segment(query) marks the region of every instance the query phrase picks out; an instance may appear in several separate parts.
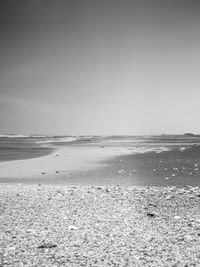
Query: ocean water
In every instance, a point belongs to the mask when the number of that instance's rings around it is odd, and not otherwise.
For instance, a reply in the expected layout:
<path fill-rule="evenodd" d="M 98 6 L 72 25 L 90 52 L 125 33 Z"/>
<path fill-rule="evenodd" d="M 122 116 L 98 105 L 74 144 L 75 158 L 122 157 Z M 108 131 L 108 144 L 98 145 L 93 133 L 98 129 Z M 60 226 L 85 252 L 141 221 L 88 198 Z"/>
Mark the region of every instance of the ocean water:
<path fill-rule="evenodd" d="M 0 161 L 4 161 L 17 160 L 32 158 L 40 157 L 51 153 L 56 149 L 56 145 L 58 145 L 62 143 L 72 142 L 76 140 L 77 140 L 77 138 L 70 136 L 43 135 L 0 135 Z"/>

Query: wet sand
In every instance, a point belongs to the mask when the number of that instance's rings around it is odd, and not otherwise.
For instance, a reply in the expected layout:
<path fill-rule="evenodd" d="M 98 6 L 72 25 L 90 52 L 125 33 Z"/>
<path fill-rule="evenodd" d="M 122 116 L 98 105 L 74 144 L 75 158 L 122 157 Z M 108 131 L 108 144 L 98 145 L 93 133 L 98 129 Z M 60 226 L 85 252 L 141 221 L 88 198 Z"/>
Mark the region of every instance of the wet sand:
<path fill-rule="evenodd" d="M 139 153 L 135 154 L 121 155 L 103 162 L 103 166 L 95 171 L 88 171 L 86 177 L 95 177 L 101 181 L 101 177 L 107 177 L 108 181 L 115 184 L 126 185 L 155 186 L 185 186 L 189 185 L 194 186 L 200 186 L 200 145 L 192 145 L 183 149 L 179 145 L 168 151 Z"/>
<path fill-rule="evenodd" d="M 0 162 L 0 182 L 5 183 L 42 183 L 88 185 L 128 185 L 151 186 L 185 186 L 189 185 L 196 186 L 200 186 L 200 144 L 193 144 L 194 140 L 183 140 L 153 139 L 140 141 L 133 143 L 128 139 L 104 138 L 100 138 L 80 140 L 68 145 L 61 144 L 54 149 L 54 152 L 46 156 L 32 159 L 20 160 L 4 162 Z"/>
<path fill-rule="evenodd" d="M 102 147 L 102 145 L 97 145 L 93 146 L 89 145 L 70 145 L 62 147 L 62 146 L 49 155 L 42 157 L 35 158 L 31 159 L 11 161 L 4 162 L 0 162 L 0 182 L 7 183 L 20 183 L 18 182 L 27 183 L 67 183 L 71 184 L 76 183 L 80 183 L 84 182 L 81 177 L 85 173 L 90 170 L 98 170 L 99 167 L 102 166 L 102 161 L 107 160 L 118 155 L 126 154 L 130 152 L 128 148 L 122 146 L 114 147 Z"/>

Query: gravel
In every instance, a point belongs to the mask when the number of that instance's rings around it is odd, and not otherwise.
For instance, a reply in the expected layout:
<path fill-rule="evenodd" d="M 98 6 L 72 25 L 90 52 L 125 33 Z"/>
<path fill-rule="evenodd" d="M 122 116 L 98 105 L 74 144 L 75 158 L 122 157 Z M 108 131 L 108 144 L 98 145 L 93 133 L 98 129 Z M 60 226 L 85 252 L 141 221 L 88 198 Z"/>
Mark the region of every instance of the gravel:
<path fill-rule="evenodd" d="M 11 185 L 1 184 L 0 189 L 0 266 L 50 266 L 54 267 L 61 266 L 159 266 L 200 266 L 200 189 L 196 187 L 179 188 L 173 187 L 165 187 L 103 186 L 99 187 L 85 186 L 35 185 Z"/>

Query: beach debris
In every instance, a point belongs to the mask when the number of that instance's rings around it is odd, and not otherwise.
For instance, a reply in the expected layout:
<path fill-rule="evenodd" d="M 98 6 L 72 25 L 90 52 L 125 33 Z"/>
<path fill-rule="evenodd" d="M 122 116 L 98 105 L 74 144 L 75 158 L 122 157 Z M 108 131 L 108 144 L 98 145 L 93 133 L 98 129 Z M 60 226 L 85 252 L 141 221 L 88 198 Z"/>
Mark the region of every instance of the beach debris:
<path fill-rule="evenodd" d="M 153 203 L 149 203 L 148 205 L 150 206 L 157 207 L 157 205 Z"/>
<path fill-rule="evenodd" d="M 164 168 L 165 172 L 167 169 L 168 168 Z"/>
<path fill-rule="evenodd" d="M 172 173 L 171 177 L 172 175 L 173 177 L 177 175 L 173 173 Z"/>
<path fill-rule="evenodd" d="M 35 231 L 32 229 L 28 229 L 27 228 L 26 233 L 32 234 L 35 234 Z"/>
<path fill-rule="evenodd" d="M 165 180 L 168 180 L 169 178 L 170 177 L 166 177 Z"/>
<path fill-rule="evenodd" d="M 200 169 L 196 168 L 194 170 L 196 171 Z"/>
<path fill-rule="evenodd" d="M 56 195 L 60 196 L 64 196 L 64 192 L 60 190 L 57 190 L 56 193 Z"/>
<path fill-rule="evenodd" d="M 118 170 L 118 173 L 122 173 L 126 172 L 122 169 L 123 170 Z"/>
<path fill-rule="evenodd" d="M 148 211 L 147 216 L 152 217 L 156 216 L 155 215 L 154 213 L 150 212 L 149 213 Z"/>
<path fill-rule="evenodd" d="M 68 228 L 70 230 L 77 230 L 79 228 L 77 226 L 73 225 L 69 225 Z"/>
<path fill-rule="evenodd" d="M 167 201 L 168 200 L 174 198 L 174 196 L 170 195 L 171 196 L 166 196 Z"/>
<path fill-rule="evenodd" d="M 157 169 L 153 169 L 154 173 L 156 170 Z"/>
<path fill-rule="evenodd" d="M 53 248 L 57 247 L 57 245 L 52 243 L 44 243 L 38 246 L 39 249 L 49 248 Z"/>

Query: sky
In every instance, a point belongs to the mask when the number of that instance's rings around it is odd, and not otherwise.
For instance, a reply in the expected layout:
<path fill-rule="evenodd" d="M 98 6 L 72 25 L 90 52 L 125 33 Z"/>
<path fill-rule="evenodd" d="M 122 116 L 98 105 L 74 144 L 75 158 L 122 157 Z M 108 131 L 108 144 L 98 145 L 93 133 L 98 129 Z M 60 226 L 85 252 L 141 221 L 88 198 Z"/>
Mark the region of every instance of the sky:
<path fill-rule="evenodd" d="M 104 135 L 121 134 L 133 135 L 144 134 L 181 134 L 187 132 L 200 133 L 200 103 L 200 0 L 70 0 L 0 0 L 0 134 L 28 134 L 32 133 L 81 135 L 88 134 Z"/>

